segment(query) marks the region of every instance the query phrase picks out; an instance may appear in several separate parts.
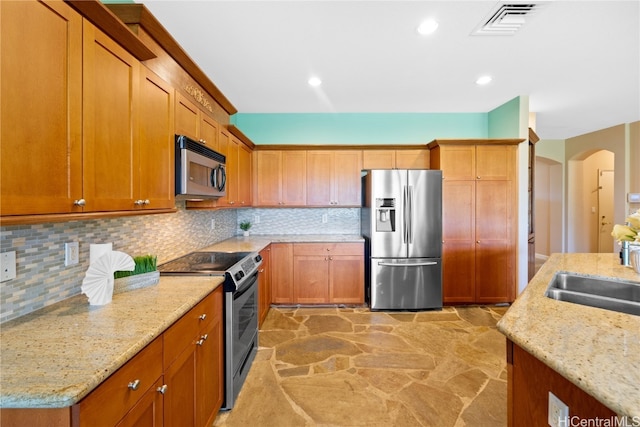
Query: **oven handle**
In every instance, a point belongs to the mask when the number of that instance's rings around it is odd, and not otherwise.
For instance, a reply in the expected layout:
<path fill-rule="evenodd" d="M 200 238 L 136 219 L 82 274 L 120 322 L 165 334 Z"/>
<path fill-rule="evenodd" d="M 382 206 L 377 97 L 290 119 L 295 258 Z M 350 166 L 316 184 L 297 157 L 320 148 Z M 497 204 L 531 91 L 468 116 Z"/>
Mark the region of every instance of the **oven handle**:
<path fill-rule="evenodd" d="M 253 285 L 257 280 L 258 273 L 257 272 L 244 281 L 242 285 L 237 291 L 233 293 L 233 298 L 236 299 L 240 298 L 243 294 L 250 290 Z"/>

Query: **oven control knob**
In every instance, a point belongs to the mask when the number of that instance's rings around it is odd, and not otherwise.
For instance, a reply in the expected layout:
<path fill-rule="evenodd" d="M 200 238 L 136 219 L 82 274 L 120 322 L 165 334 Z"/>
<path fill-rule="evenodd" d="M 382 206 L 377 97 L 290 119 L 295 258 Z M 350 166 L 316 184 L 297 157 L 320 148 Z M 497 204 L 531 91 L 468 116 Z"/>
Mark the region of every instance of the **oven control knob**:
<path fill-rule="evenodd" d="M 242 279 L 245 275 L 243 271 L 238 271 L 234 276 L 236 281 L 238 281 Z"/>
<path fill-rule="evenodd" d="M 256 257 L 254 258 L 255 262 L 260 262 L 262 260 L 262 256 L 258 254 L 259 255 L 254 256 Z"/>

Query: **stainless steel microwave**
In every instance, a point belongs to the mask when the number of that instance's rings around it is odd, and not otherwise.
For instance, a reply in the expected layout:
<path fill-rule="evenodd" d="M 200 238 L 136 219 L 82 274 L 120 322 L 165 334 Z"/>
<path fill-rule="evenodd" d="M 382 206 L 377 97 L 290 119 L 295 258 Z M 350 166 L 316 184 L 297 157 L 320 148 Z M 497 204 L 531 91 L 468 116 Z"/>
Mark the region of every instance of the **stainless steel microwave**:
<path fill-rule="evenodd" d="M 225 156 L 183 135 L 176 135 L 175 140 L 175 183 L 176 199 L 183 200 L 192 200 L 218 198 L 226 195 L 226 181 Z"/>

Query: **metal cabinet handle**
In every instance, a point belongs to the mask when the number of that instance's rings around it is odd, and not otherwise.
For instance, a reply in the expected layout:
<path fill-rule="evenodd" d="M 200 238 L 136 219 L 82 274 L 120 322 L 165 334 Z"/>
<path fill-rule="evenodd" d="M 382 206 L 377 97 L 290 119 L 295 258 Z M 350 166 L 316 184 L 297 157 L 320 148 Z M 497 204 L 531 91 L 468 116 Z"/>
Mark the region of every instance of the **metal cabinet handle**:
<path fill-rule="evenodd" d="M 74 201 L 74 205 L 77 206 L 83 207 L 87 204 L 86 203 L 85 199 L 79 199 Z"/>
<path fill-rule="evenodd" d="M 160 387 L 157 388 L 156 391 L 164 395 L 166 393 L 168 386 L 165 384 Z"/>
<path fill-rule="evenodd" d="M 478 244 L 480 244 L 480 241 L 478 240 L 475 242 Z"/>
<path fill-rule="evenodd" d="M 202 139 L 199 139 L 199 142 L 203 144 L 206 144 L 206 140 Z"/>
<path fill-rule="evenodd" d="M 141 200 L 135 200 L 134 203 L 134 205 L 139 206 L 143 204 L 143 201 Z"/>
<path fill-rule="evenodd" d="M 146 199 L 143 201 L 144 206 L 145 205 L 149 205 L 150 204 L 150 200 Z"/>
<path fill-rule="evenodd" d="M 134 390 L 134 391 L 138 389 L 140 384 L 140 380 L 138 379 L 135 380 L 131 382 L 129 382 L 128 387 L 130 390 Z"/>
<path fill-rule="evenodd" d="M 207 316 L 205 312 L 204 314 L 202 314 L 198 317 L 200 321 L 201 320 L 205 320 Z"/>
<path fill-rule="evenodd" d="M 208 339 L 208 334 L 205 334 L 201 336 L 201 339 L 206 340 Z"/>

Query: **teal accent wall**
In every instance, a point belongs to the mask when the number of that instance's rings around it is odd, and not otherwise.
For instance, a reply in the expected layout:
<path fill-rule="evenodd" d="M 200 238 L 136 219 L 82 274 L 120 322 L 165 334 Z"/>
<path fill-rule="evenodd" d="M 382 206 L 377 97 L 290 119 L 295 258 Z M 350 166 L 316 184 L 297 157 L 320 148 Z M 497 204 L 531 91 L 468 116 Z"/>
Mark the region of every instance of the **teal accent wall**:
<path fill-rule="evenodd" d="M 517 97 L 496 108 L 488 113 L 488 132 L 487 136 L 490 138 L 520 138 L 520 116 L 521 98 Z"/>
<path fill-rule="evenodd" d="M 488 134 L 488 113 L 263 113 L 238 113 L 231 117 L 231 123 L 235 125 L 256 144 L 334 144 L 338 145 L 383 144 L 425 144 L 437 138 L 486 138 Z"/>

